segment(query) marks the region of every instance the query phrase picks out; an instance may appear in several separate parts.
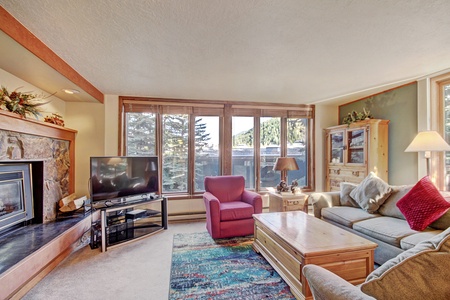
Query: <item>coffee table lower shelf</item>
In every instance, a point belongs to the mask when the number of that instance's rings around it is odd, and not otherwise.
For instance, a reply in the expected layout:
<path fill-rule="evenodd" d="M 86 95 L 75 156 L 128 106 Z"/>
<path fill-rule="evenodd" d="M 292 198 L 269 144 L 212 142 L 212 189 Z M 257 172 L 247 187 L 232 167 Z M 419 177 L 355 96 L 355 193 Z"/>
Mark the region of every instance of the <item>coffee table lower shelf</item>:
<path fill-rule="evenodd" d="M 333 272 L 353 284 L 359 284 L 363 282 L 369 273 L 373 271 L 374 262 L 373 255 L 376 244 L 361 238 L 351 233 L 301 212 L 282 212 L 280 213 L 273 213 L 254 215 L 255 227 L 253 248 L 256 252 L 261 254 L 278 273 L 289 286 L 293 295 L 298 299 L 313 299 L 306 279 L 302 274 L 302 267 L 310 263 L 321 266 Z M 315 237 L 320 235 L 321 239 L 315 242 Z M 349 242 L 349 245 L 343 246 L 342 242 Z M 294 221 L 298 221 L 298 226 L 295 225 Z M 287 228 L 286 224 L 294 225 Z M 301 227 L 311 226 L 307 229 Z M 293 228 L 297 229 L 294 233 Z"/>

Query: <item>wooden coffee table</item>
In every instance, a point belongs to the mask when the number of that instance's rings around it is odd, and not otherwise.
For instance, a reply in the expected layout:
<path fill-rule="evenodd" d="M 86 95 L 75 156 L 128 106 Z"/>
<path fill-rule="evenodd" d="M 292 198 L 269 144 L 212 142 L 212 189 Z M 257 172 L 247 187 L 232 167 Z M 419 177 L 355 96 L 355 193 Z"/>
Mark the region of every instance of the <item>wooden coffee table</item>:
<path fill-rule="evenodd" d="M 254 215 L 255 225 L 253 249 L 264 257 L 288 284 L 295 297 L 299 299 L 312 299 L 312 295 L 305 277 L 302 274 L 302 267 L 308 264 L 313 264 L 321 266 L 333 272 L 353 284 L 361 284 L 374 268 L 374 250 L 377 244 L 305 213 L 301 211 L 264 213 Z"/>

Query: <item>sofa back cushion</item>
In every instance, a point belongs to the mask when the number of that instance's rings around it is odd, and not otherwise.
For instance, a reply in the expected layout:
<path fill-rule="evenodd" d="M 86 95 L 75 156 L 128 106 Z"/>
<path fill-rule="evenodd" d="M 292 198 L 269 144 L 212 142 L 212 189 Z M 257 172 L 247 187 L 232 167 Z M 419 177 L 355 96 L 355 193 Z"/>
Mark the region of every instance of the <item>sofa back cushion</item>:
<path fill-rule="evenodd" d="M 406 220 L 404 216 L 396 205 L 397 202 L 410 191 L 413 186 L 414 185 L 405 185 L 401 186 L 391 186 L 392 190 L 392 191 L 391 195 L 387 198 L 383 205 L 379 207 L 378 213 L 385 216 L 393 217 Z"/>
<path fill-rule="evenodd" d="M 340 202 L 341 206 L 346 206 L 359 208 L 359 206 L 357 202 L 351 197 L 350 198 L 350 194 L 357 186 L 358 185 L 353 183 L 347 182 L 341 182 L 340 185 Z"/>
<path fill-rule="evenodd" d="M 377 299 L 444 299 L 450 295 L 450 287 L 447 276 L 450 265 L 450 228 L 428 240 L 418 244 L 413 248 L 406 251 L 393 258 L 382 265 L 368 276 L 365 283 L 361 284 L 361 290 L 365 293 Z"/>
<path fill-rule="evenodd" d="M 435 229 L 444 230 L 450 227 L 450 210 L 448 210 L 445 214 L 435 221 L 428 226 L 431 227 Z"/>
<path fill-rule="evenodd" d="M 450 210 L 447 211 L 447 212 L 438 219 L 429 225 L 429 227 L 431 227 L 435 229 L 444 230 L 445 230 L 450 227 Z M 450 192 L 446 191 L 440 191 L 441 195 L 443 196 L 446 201 L 450 202 Z"/>

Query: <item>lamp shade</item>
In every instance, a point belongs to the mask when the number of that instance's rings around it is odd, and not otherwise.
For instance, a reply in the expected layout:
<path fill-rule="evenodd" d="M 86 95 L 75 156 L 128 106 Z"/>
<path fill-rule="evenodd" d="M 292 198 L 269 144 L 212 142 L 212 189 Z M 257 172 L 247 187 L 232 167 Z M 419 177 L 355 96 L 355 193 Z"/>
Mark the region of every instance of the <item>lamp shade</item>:
<path fill-rule="evenodd" d="M 418 133 L 411 143 L 405 150 L 405 152 L 411 152 L 432 151 L 450 151 L 450 147 L 445 140 L 441 137 L 439 133 L 435 131 L 424 131 Z"/>
<path fill-rule="evenodd" d="M 278 158 L 277 158 L 276 162 L 273 168 L 273 170 L 278 171 L 285 171 L 298 170 L 299 168 L 295 158 L 289 157 L 280 157 Z"/>

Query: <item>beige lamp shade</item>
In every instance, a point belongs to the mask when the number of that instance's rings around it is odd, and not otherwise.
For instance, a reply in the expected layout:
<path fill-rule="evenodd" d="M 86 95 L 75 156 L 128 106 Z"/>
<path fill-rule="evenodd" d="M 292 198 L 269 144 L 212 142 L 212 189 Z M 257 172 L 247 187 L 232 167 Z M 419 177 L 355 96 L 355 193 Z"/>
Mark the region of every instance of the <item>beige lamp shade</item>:
<path fill-rule="evenodd" d="M 435 131 L 424 131 L 418 133 L 411 143 L 405 150 L 405 152 L 424 152 L 424 156 L 426 160 L 427 175 L 430 175 L 430 164 L 431 152 L 450 151 L 450 147 L 445 140 L 441 137 L 439 133 Z"/>
<path fill-rule="evenodd" d="M 299 170 L 299 168 L 295 158 L 289 157 L 280 157 L 278 158 L 277 158 L 276 162 L 273 168 L 273 170 L 278 171 L 284 171 Z"/>
<path fill-rule="evenodd" d="M 423 151 L 428 153 L 434 151 L 450 151 L 450 147 L 444 139 L 440 135 L 440 134 L 435 131 L 424 131 L 418 133 L 411 143 L 405 150 L 405 152 L 421 152 Z"/>

